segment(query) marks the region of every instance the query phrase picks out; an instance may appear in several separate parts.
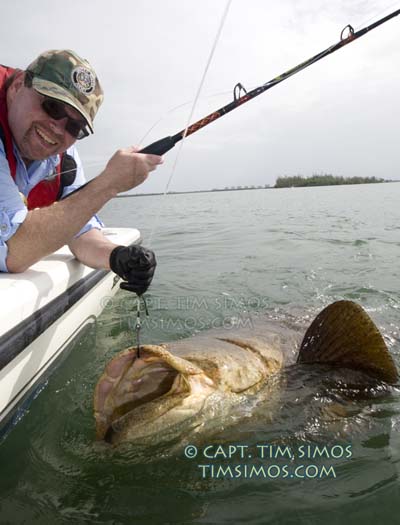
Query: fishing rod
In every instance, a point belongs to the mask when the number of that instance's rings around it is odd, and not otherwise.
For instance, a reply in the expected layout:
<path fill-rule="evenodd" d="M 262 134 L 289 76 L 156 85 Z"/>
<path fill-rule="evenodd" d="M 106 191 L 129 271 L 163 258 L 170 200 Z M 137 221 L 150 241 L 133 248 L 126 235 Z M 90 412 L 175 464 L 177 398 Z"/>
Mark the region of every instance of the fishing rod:
<path fill-rule="evenodd" d="M 148 154 L 163 155 L 174 147 L 177 142 L 192 134 L 233 110 L 299 72 L 329 55 L 391 19 L 400 14 L 400 9 L 399 9 L 356 32 L 351 25 L 347 25 L 342 31 L 340 37 L 340 41 L 309 59 L 292 68 L 264 84 L 248 92 L 244 88 L 241 83 L 236 84 L 233 91 L 234 99 L 233 101 L 187 127 L 174 135 L 165 137 L 145 147 L 138 152 Z M 69 197 L 82 189 L 92 181 L 89 181 L 63 197 L 62 200 Z M 346 30 L 348 30 L 348 36 L 345 37 Z"/>
<path fill-rule="evenodd" d="M 184 138 L 196 132 L 202 128 L 240 106 L 299 72 L 329 55 L 391 19 L 400 14 L 400 9 L 399 9 L 380 19 L 374 23 L 356 32 L 351 25 L 347 25 L 342 31 L 340 37 L 340 41 L 314 56 L 264 84 L 248 92 L 244 88 L 241 83 L 236 84 L 233 91 L 234 99 L 233 101 L 187 127 L 174 135 L 165 137 L 151 144 L 138 152 L 159 155 L 163 155 L 175 146 L 175 144 Z M 345 37 L 346 30 L 348 30 L 348 36 Z"/>

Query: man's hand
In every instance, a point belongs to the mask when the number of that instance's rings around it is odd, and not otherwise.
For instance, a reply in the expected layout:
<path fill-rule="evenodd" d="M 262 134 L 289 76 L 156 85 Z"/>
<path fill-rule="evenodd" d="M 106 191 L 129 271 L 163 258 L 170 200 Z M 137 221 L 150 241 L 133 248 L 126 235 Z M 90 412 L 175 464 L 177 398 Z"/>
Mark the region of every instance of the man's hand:
<path fill-rule="evenodd" d="M 137 147 L 134 146 L 118 150 L 111 158 L 107 164 L 105 169 L 102 174 L 108 181 L 109 185 L 113 187 L 116 193 L 127 191 L 143 183 L 147 178 L 149 172 L 155 170 L 157 166 L 163 162 L 162 157 L 150 154 L 140 154 Z"/>
<path fill-rule="evenodd" d="M 156 260 L 154 252 L 149 249 L 136 245 L 130 246 L 118 246 L 111 252 L 110 259 L 110 268 L 126 282 L 120 285 L 125 289 L 134 292 L 141 296 L 148 288 L 152 280 L 156 266 Z"/>

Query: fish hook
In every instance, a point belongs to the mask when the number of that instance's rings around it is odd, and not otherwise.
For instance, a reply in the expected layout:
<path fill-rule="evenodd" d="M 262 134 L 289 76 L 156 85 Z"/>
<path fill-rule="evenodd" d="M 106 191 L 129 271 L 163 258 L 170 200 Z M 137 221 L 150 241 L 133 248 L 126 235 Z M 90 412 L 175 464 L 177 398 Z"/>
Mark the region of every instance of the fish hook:
<path fill-rule="evenodd" d="M 140 313 L 141 309 L 140 307 L 141 305 L 140 301 L 142 300 L 144 305 L 145 313 L 148 318 L 149 314 L 146 301 L 144 296 L 142 295 L 138 295 L 137 298 L 136 324 L 135 327 L 136 332 L 137 348 L 137 358 L 141 357 L 140 356 L 140 334 L 141 326 L 142 326 Z"/>

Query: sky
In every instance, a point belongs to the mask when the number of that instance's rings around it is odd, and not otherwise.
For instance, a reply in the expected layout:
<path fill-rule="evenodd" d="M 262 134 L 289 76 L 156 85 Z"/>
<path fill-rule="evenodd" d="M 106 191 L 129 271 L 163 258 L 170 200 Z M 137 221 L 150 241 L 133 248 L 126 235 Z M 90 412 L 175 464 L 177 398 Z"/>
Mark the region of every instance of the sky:
<path fill-rule="evenodd" d="M 165 163 L 132 193 L 164 192 L 170 179 L 170 191 L 181 191 L 273 184 L 279 176 L 330 174 L 347 177 L 358 176 L 400 179 L 400 20 L 400 15 L 194 134 L 165 155 Z M 67 3 L 48 0 L 3 2 L 0 25 L 2 64 L 24 69 L 39 53 L 49 49 L 72 48 L 94 66 L 105 92 L 105 100 L 95 120 L 95 134 L 78 144 L 88 180 L 97 175 L 118 148 L 135 144 L 145 146 L 156 140 L 185 128 L 227 5 L 227 0 L 71 0 Z M 192 122 L 231 102 L 235 84 L 240 82 L 249 90 L 264 83 L 339 41 L 342 29 L 349 23 L 357 30 L 400 7 L 400 2 L 380 0 L 253 0 L 232 0 L 193 115 Z"/>

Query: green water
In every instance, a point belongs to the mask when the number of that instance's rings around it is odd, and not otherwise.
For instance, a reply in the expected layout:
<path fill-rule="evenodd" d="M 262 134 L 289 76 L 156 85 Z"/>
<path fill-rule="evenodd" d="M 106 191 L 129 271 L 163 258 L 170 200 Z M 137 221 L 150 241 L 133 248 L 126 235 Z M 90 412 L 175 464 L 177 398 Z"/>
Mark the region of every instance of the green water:
<path fill-rule="evenodd" d="M 105 310 L 99 320 L 83 334 L 31 406 L 25 416 L 0 446 L 0 524 L 59 524 L 216 524 L 235 523 L 322 524 L 398 523 L 400 441 L 400 394 L 398 388 L 375 387 L 362 395 L 325 369 L 295 368 L 289 370 L 279 409 L 271 421 L 253 399 L 239 409 L 244 411 L 241 423 L 221 432 L 220 443 L 246 446 L 253 453 L 261 443 L 288 446 L 292 451 L 304 446 L 350 447 L 350 454 L 335 458 L 291 459 L 287 457 L 262 461 L 267 468 L 274 465 L 269 477 L 255 476 L 203 475 L 199 464 L 252 465 L 252 458 L 187 459 L 182 450 L 172 455 L 167 446 L 144 449 L 129 445 L 116 450 L 94 442 L 92 403 L 93 389 L 107 361 L 118 351 L 133 343 L 133 300 L 121 291 Z M 151 245 L 158 257 L 158 271 L 148 295 L 151 318 L 144 324 L 143 341 L 156 343 L 185 337 L 212 327 L 244 322 L 253 315 L 296 322 L 300 333 L 318 311 L 336 299 L 350 299 L 360 303 L 377 323 L 399 367 L 399 320 L 400 292 L 398 274 L 400 239 L 399 183 L 358 186 L 249 191 L 117 199 L 107 205 L 101 215 L 109 226 L 139 227 L 146 243 L 159 212 Z M 333 466 L 336 477 L 284 477 L 284 464 L 292 471 L 302 464 L 319 468 Z M 333 399 L 346 411 L 341 424 L 332 424 L 322 414 Z"/>

